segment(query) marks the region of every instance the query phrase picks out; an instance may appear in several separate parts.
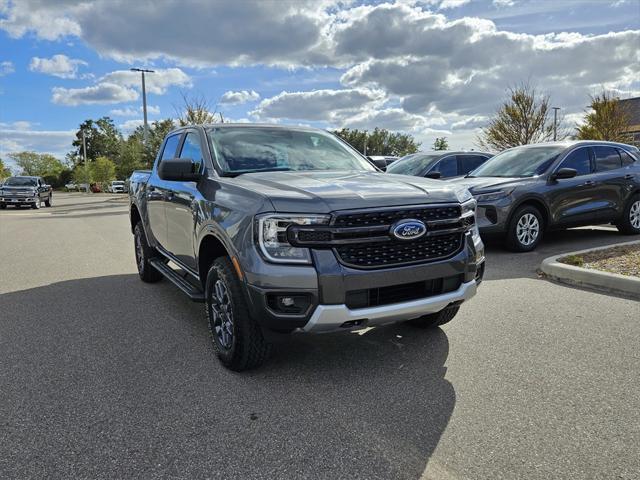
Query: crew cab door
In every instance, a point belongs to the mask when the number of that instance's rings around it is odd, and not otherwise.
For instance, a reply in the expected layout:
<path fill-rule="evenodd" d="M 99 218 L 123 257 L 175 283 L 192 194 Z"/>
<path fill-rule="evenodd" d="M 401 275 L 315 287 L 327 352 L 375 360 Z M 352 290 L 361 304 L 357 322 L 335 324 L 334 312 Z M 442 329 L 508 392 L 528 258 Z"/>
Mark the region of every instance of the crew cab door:
<path fill-rule="evenodd" d="M 571 225 L 590 224 L 602 214 L 603 204 L 596 192 L 596 184 L 591 149 L 587 146 L 577 148 L 569 153 L 554 170 L 554 172 L 562 168 L 569 168 L 577 170 L 577 175 L 572 178 L 550 180 L 548 194 L 549 207 L 554 224 L 563 225 Z"/>
<path fill-rule="evenodd" d="M 193 181 L 171 181 L 169 194 L 166 202 L 167 236 L 168 234 L 166 249 L 181 262 L 186 266 L 196 269 L 194 241 L 198 210 L 197 200 L 200 196 L 198 189 L 198 183 Z M 204 158 L 203 151 L 206 146 L 201 140 L 201 134 L 196 130 L 186 132 L 177 157 L 192 160 L 195 165 L 193 171 L 203 171 L 204 165 Z"/>
<path fill-rule="evenodd" d="M 166 202 L 170 192 L 170 183 L 159 178 L 158 173 L 158 167 L 163 160 L 171 159 L 176 157 L 176 153 L 182 137 L 182 132 L 170 136 L 166 139 L 147 183 L 146 193 L 147 223 L 147 233 L 152 235 L 155 243 L 166 249 L 167 249 L 167 231 L 166 208 Z"/>

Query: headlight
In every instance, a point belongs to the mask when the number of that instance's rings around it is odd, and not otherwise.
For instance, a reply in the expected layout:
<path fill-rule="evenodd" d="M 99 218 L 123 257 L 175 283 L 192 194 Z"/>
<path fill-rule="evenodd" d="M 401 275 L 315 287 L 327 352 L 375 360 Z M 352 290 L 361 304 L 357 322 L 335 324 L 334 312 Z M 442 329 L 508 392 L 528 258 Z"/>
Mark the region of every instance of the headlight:
<path fill-rule="evenodd" d="M 262 253 L 268 261 L 278 263 L 292 263 L 311 264 L 311 258 L 309 249 L 294 247 L 287 241 L 287 228 L 291 225 L 295 224 L 300 225 L 325 225 L 329 223 L 330 217 L 327 215 L 289 215 L 270 214 L 257 217 L 256 223 L 257 241 Z"/>
<path fill-rule="evenodd" d="M 504 189 L 495 191 L 474 193 L 475 199 L 479 202 L 490 202 L 499 200 L 504 198 L 511 194 L 513 188 L 509 189 Z"/>

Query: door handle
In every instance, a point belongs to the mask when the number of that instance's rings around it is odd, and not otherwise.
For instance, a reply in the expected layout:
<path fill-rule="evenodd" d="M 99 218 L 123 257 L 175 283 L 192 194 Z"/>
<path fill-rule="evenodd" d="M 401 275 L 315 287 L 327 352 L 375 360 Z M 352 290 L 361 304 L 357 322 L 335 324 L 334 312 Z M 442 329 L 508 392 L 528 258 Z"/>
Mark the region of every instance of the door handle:
<path fill-rule="evenodd" d="M 630 180 L 635 178 L 635 175 L 633 174 L 626 174 L 624 177 L 625 179 Z"/>
<path fill-rule="evenodd" d="M 595 184 L 595 182 L 590 180 L 586 181 L 581 185 L 584 186 L 594 186 Z"/>

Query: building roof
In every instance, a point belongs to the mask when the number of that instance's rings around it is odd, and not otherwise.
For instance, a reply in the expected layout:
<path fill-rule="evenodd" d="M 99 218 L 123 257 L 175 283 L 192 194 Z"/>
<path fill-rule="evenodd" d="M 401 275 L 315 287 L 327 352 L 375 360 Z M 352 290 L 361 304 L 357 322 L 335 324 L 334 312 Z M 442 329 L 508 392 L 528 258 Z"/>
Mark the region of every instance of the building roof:
<path fill-rule="evenodd" d="M 629 118 L 629 124 L 634 126 L 636 125 L 640 125 L 640 97 L 636 97 L 632 98 L 626 99 L 621 99 L 620 102 L 621 106 L 625 109 Z"/>

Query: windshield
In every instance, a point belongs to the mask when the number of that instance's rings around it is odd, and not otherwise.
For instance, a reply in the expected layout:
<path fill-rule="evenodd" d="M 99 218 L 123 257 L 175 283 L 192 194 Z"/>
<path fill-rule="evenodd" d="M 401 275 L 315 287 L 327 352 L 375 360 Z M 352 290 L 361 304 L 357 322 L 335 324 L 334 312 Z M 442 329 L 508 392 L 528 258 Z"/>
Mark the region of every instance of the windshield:
<path fill-rule="evenodd" d="M 529 177 L 542 174 L 546 171 L 558 156 L 565 148 L 564 146 L 526 146 L 526 145 L 507 150 L 494 156 L 468 175 L 470 177 Z"/>
<path fill-rule="evenodd" d="M 271 127 L 246 127 L 214 127 L 207 131 L 210 143 L 224 174 L 232 176 L 247 173 L 265 171 L 301 171 L 324 170 L 377 171 L 369 162 L 332 135 L 321 131 L 309 131 Z"/>
<path fill-rule="evenodd" d="M 5 183 L 6 186 L 36 186 L 37 184 L 36 179 L 28 177 L 11 177 L 6 180 Z"/>
<path fill-rule="evenodd" d="M 387 173 L 410 175 L 418 175 L 438 158 L 442 155 L 439 154 L 413 154 L 403 157 L 387 167 Z"/>

